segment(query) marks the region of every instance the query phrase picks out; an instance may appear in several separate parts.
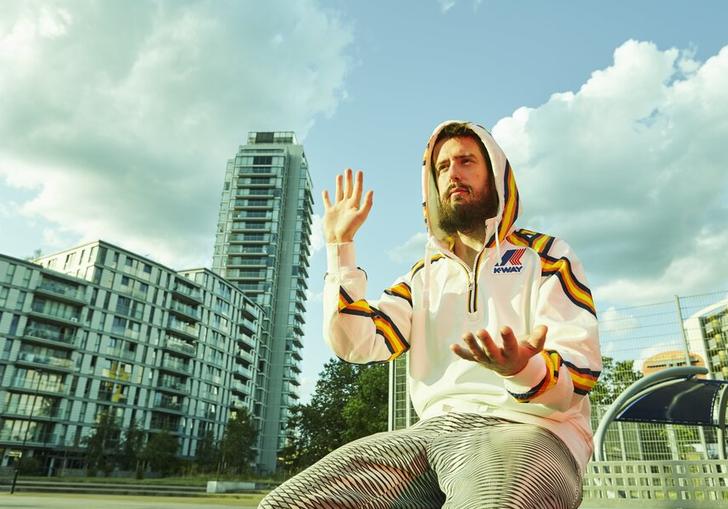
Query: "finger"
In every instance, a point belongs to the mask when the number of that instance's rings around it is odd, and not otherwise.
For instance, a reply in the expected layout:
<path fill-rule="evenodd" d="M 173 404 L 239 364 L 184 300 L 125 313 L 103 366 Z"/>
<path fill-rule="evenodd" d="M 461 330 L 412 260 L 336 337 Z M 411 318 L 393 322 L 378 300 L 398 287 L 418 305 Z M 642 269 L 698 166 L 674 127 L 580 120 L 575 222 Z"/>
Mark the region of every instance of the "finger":
<path fill-rule="evenodd" d="M 353 193 L 354 203 L 355 207 L 359 208 L 362 194 L 363 182 L 363 172 L 357 171 L 355 180 Z"/>
<path fill-rule="evenodd" d="M 343 179 L 342 175 L 337 175 L 336 180 L 336 187 L 335 191 L 336 199 L 336 203 L 342 201 L 343 197 Z"/>
<path fill-rule="evenodd" d="M 527 340 L 527 344 L 534 354 L 539 352 L 543 350 L 545 343 L 547 333 L 548 329 L 545 325 L 537 325 L 533 330 L 529 336 Z"/>
<path fill-rule="evenodd" d="M 345 173 L 345 180 L 344 197 L 348 199 L 352 196 L 353 192 L 352 179 L 352 171 L 349 167 Z"/>
<path fill-rule="evenodd" d="M 472 352 L 458 344 L 453 344 L 450 348 L 453 353 L 462 358 L 469 361 L 478 362 L 473 356 Z"/>
<path fill-rule="evenodd" d="M 479 340 L 480 344 L 484 347 L 484 350 L 492 362 L 500 363 L 503 356 L 501 350 L 495 343 L 488 332 L 482 329 L 477 332 L 476 336 Z"/>
<path fill-rule="evenodd" d="M 368 191 L 365 196 L 364 203 L 359 212 L 360 220 L 363 221 L 367 218 L 373 204 L 373 191 Z"/>
<path fill-rule="evenodd" d="M 503 342 L 503 353 L 504 357 L 508 358 L 517 355 L 518 351 L 518 341 L 510 327 L 505 326 L 501 328 L 500 332 Z"/>
<path fill-rule="evenodd" d="M 328 192 L 329 191 L 325 190 L 322 193 L 322 200 L 324 205 L 324 209 L 327 210 L 331 207 L 331 204 Z"/>
<path fill-rule="evenodd" d="M 463 340 L 466 344 L 472 353 L 473 357 L 479 362 L 488 363 L 492 361 L 487 354 L 482 348 L 474 336 L 470 333 L 463 336 Z"/>

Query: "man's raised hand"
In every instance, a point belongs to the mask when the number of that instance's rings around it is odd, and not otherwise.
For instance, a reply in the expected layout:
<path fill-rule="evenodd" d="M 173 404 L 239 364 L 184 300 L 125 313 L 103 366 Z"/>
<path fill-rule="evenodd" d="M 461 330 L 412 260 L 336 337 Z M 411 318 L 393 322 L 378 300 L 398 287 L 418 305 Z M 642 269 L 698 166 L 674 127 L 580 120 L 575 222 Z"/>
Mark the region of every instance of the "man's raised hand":
<path fill-rule="evenodd" d="M 547 332 L 547 326 L 539 325 L 534 328 L 532 332 L 519 342 L 510 327 L 502 327 L 500 331 L 503 347 L 498 347 L 486 330 L 482 329 L 474 335 L 469 332 L 462 337 L 467 348 L 458 344 L 451 345 L 451 350 L 461 358 L 478 363 L 504 376 L 510 376 L 516 374 L 524 368 L 530 358 L 543 350 Z"/>
<path fill-rule="evenodd" d="M 373 191 L 367 191 L 362 204 L 363 172 L 357 171 L 355 179 L 353 179 L 352 170 L 348 168 L 343 175 L 337 175 L 336 181 L 335 201 L 332 205 L 328 192 L 324 189 L 322 196 L 324 205 L 323 228 L 326 243 L 339 243 L 352 241 L 356 232 L 366 219 L 371 209 L 373 201 Z"/>

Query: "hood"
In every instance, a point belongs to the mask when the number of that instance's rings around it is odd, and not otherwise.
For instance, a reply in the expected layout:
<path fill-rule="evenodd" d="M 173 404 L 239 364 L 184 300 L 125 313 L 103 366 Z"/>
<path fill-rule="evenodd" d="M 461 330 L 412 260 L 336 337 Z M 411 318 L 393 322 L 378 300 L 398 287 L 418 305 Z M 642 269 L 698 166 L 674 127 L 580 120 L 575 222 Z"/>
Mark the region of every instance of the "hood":
<path fill-rule="evenodd" d="M 429 140 L 423 157 L 422 176 L 422 186 L 424 214 L 431 240 L 441 247 L 446 248 L 450 245 L 450 237 L 439 228 L 439 199 L 436 182 L 431 166 L 432 154 L 438 134 L 446 126 L 452 123 L 464 123 L 480 138 L 486 149 L 498 196 L 498 211 L 492 226 L 487 229 L 488 240 L 485 247 L 492 247 L 496 242 L 496 233 L 500 244 L 513 228 L 519 212 L 519 197 L 514 175 L 505 154 L 487 130 L 481 126 L 470 122 L 449 120 L 436 127 Z"/>

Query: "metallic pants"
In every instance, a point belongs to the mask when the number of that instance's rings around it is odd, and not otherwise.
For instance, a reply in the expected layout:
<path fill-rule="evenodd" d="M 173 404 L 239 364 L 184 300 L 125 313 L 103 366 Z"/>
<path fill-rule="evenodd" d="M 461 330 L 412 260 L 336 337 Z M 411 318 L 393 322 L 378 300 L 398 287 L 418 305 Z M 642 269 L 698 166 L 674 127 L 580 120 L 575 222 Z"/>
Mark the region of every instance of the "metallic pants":
<path fill-rule="evenodd" d="M 467 413 L 451 413 L 421 421 L 408 429 L 380 433 L 354 441 L 334 451 L 307 469 L 282 484 L 261 501 L 259 508 L 314 509 L 322 508 L 339 509 L 426 509 L 437 508 L 460 509 L 575 509 L 581 501 L 581 476 L 575 460 L 563 442 L 550 432 L 538 426 Z"/>

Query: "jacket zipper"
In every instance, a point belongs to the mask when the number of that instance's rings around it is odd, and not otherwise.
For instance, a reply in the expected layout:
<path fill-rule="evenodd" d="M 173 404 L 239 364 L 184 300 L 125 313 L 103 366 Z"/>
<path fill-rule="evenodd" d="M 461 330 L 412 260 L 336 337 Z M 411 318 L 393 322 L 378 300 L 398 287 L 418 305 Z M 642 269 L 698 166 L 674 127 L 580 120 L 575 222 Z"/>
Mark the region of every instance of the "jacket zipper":
<path fill-rule="evenodd" d="M 469 313 L 475 313 L 477 310 L 477 279 L 480 259 L 485 250 L 484 248 L 476 257 L 473 271 L 469 268 L 456 256 L 447 256 L 452 259 L 465 270 L 466 274 L 468 292 L 467 307 Z"/>

